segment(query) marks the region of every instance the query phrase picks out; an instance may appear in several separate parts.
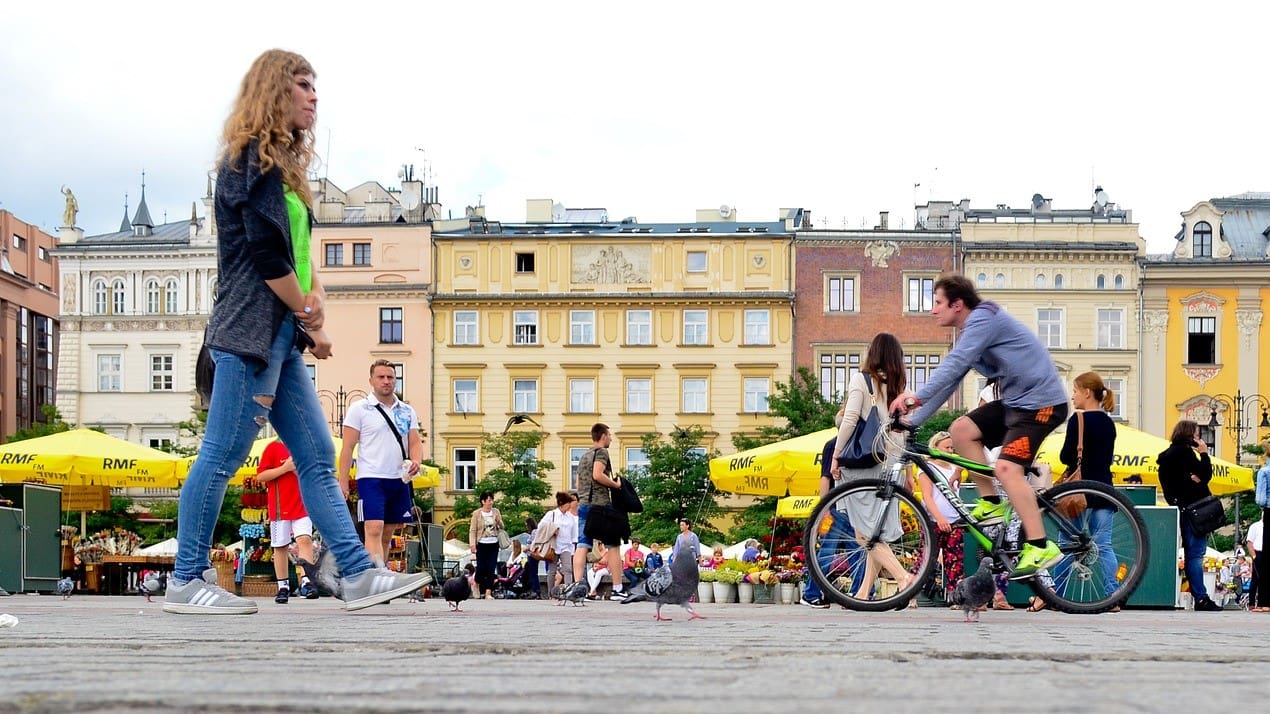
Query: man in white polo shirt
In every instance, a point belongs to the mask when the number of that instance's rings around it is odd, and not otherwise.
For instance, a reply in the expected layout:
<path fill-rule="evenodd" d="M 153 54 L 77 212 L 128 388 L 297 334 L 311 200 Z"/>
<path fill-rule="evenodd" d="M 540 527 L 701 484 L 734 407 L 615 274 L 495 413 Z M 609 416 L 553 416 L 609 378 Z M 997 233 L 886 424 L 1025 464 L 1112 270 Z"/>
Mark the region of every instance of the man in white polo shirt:
<path fill-rule="evenodd" d="M 358 503 L 360 516 L 364 522 L 365 546 L 373 560 L 383 564 L 389 551 L 392 529 L 384 526 L 412 522 L 412 480 L 419 472 L 423 451 L 417 416 L 412 407 L 397 399 L 395 366 L 386 360 L 378 359 L 370 367 L 371 396 L 354 402 L 347 410 L 343 424 L 338 480 L 341 490 L 347 498 L 353 448 L 361 443 L 357 459 Z"/>

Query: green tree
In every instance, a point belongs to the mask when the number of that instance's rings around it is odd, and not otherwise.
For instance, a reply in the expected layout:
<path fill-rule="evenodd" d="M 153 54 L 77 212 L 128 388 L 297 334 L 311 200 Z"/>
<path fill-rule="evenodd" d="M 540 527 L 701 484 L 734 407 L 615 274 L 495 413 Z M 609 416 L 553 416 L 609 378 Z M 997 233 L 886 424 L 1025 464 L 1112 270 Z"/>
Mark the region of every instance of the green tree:
<path fill-rule="evenodd" d="M 689 518 L 703 543 L 719 540 L 723 535 L 709 523 L 723 512 L 708 478 L 708 462 L 717 452 L 707 452 L 699 446 L 705 437 L 705 429 L 695 425 L 687 428 L 674 428 L 668 440 L 656 433 L 643 434 L 640 444 L 648 461 L 647 469 L 618 474 L 631 479 L 640 495 L 644 508 L 643 513 L 631 515 L 632 531 L 646 542 L 673 543 L 679 532 L 677 521 L 682 517 Z"/>
<path fill-rule="evenodd" d="M 491 491 L 495 496 L 495 505 L 499 510 L 510 534 L 520 533 L 527 518 L 539 519 L 545 511 L 544 501 L 551 495 L 551 486 L 541 477 L 556 468 L 552 462 L 538 459 L 536 455 L 544 437 L 543 432 L 513 431 L 501 434 L 486 434 L 482 441 L 482 453 L 497 460 L 498 465 L 475 483 L 475 492 Z M 468 535 L 467 519 L 480 505 L 476 496 L 460 496 L 455 501 L 454 510 L 456 517 L 462 519 L 456 529 L 457 537 L 466 539 Z"/>
<path fill-rule="evenodd" d="M 840 404 L 828 400 L 822 395 L 820 383 L 814 373 L 806 367 L 799 367 L 790 383 L 777 382 L 768 400 L 768 414 L 777 419 L 783 419 L 783 423 L 761 425 L 755 434 L 735 433 L 732 438 L 734 449 L 741 451 L 810 433 L 834 426 L 834 417 Z"/>
<path fill-rule="evenodd" d="M 952 422 L 958 417 L 966 413 L 967 409 L 958 409 L 952 410 L 942 409 L 930 417 L 917 431 L 915 439 L 918 443 L 926 444 L 935 433 L 948 430 Z"/>
<path fill-rule="evenodd" d="M 12 443 L 45 436 L 70 430 L 72 426 L 64 421 L 60 413 L 54 405 L 44 404 L 41 408 L 42 420 L 35 421 L 28 427 L 17 430 L 4 439 L 4 443 Z"/>

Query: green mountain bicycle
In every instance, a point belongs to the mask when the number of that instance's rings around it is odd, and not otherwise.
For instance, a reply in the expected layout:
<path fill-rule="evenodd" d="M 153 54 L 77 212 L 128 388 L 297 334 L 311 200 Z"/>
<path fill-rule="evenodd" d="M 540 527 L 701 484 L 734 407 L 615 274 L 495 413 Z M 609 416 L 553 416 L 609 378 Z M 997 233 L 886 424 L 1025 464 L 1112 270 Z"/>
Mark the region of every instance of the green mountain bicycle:
<path fill-rule="evenodd" d="M 995 572 L 1012 571 L 1021 549 L 1021 539 L 1009 540 L 1005 525 L 982 525 L 976 522 L 945 476 L 926 459 L 940 459 L 975 473 L 992 476 L 993 467 L 914 442 L 914 428 L 893 417 L 890 429 L 905 432 L 904 447 L 885 478 L 852 480 L 835 487 L 816 505 L 805 528 L 804 543 L 808 572 L 827 598 L 849 609 L 874 612 L 904 608 L 933 577 L 937 559 L 936 528 L 924 504 L 902 482 L 910 464 L 925 473 L 961 516 L 957 524 L 994 562 Z M 1047 537 L 1059 545 L 1064 559 L 1026 582 L 1046 604 L 1062 612 L 1084 614 L 1103 613 L 1126 602 L 1140 582 L 1148 565 L 1149 541 L 1146 526 L 1130 500 L 1107 484 L 1091 481 L 1075 481 L 1037 490 L 1037 500 Z M 875 578 L 867 560 L 871 550 L 875 561 L 897 562 L 908 577 Z"/>

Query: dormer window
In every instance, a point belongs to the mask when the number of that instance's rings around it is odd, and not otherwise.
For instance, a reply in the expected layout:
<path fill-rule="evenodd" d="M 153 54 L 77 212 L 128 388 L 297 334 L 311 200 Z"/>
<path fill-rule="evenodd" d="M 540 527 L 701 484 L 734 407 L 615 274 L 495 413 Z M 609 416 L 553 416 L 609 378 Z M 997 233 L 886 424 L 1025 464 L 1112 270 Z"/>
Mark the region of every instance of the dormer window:
<path fill-rule="evenodd" d="M 1212 229 L 1210 224 L 1205 221 L 1200 221 L 1195 224 L 1193 228 L 1193 257 L 1212 257 Z"/>

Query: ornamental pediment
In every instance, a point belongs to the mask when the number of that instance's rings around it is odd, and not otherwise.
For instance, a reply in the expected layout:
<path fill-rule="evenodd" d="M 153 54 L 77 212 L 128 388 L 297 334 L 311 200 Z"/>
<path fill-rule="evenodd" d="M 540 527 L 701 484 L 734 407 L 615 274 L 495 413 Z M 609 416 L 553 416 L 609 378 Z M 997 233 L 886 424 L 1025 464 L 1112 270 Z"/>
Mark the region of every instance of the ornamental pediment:
<path fill-rule="evenodd" d="M 1219 313 L 1226 300 L 1221 297 L 1206 291 L 1200 291 L 1181 298 L 1180 302 L 1185 313 L 1193 315 L 1215 315 Z"/>

